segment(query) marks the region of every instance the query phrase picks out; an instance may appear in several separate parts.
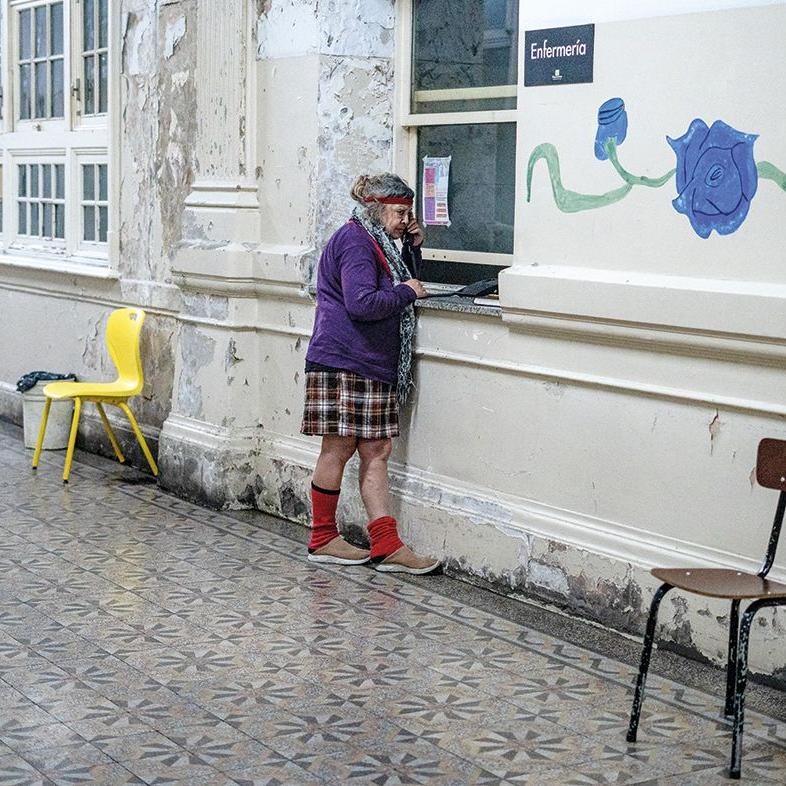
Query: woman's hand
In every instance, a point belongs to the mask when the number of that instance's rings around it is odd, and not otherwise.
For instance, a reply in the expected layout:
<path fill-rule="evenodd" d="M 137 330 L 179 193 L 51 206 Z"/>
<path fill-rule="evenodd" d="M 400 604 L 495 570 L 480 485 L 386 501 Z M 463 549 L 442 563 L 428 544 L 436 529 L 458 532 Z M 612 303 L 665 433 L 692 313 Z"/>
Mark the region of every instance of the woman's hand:
<path fill-rule="evenodd" d="M 427 294 L 422 284 L 419 280 L 415 279 L 410 279 L 401 283 L 403 283 L 411 288 L 416 294 L 418 298 L 423 297 Z"/>
<path fill-rule="evenodd" d="M 410 213 L 411 219 L 407 225 L 405 232 L 412 237 L 412 242 L 415 247 L 421 246 L 424 241 L 424 233 L 422 229 L 414 215 Z"/>

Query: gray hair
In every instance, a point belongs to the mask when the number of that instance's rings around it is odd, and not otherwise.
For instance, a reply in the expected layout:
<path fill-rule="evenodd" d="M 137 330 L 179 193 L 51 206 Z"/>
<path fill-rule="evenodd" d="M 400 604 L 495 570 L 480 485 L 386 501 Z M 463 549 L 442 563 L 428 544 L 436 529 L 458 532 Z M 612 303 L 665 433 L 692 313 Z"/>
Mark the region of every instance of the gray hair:
<path fill-rule="evenodd" d="M 376 223 L 380 223 L 380 214 L 384 205 L 377 202 L 365 202 L 367 197 L 402 197 L 414 199 L 415 193 L 402 178 L 393 173 L 386 172 L 376 175 L 361 175 L 354 181 L 350 193 L 352 198 L 362 206 L 368 218 Z"/>

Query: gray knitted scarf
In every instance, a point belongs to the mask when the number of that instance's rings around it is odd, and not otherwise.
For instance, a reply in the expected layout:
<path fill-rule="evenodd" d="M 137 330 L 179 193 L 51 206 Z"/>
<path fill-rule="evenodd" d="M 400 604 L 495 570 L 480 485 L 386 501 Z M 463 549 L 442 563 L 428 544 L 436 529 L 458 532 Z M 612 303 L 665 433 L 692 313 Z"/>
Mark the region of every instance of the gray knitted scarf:
<path fill-rule="evenodd" d="M 397 387 L 397 400 L 402 408 L 405 403 L 413 385 L 412 370 L 412 358 L 416 319 L 414 307 L 410 304 L 403 311 L 400 318 L 400 350 L 398 366 Z M 358 206 L 353 210 L 353 217 L 379 244 L 389 265 L 393 278 L 394 284 L 399 284 L 411 277 L 396 245 L 380 224 L 370 221 L 362 207 Z"/>

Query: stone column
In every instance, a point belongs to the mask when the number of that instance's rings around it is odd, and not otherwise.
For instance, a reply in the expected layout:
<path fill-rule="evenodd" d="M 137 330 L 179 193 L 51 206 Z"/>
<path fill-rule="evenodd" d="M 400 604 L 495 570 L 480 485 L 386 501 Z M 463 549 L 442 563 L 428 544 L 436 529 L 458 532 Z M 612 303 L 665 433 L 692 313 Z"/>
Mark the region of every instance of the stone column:
<path fill-rule="evenodd" d="M 261 236 L 261 218 L 256 177 L 256 61 L 254 0 L 200 0 L 198 11 L 196 82 L 197 137 L 196 142 L 196 176 L 185 204 L 182 239 L 172 263 L 172 276 L 182 293 L 172 410 L 162 429 L 159 457 L 162 484 L 181 494 L 217 507 L 251 505 L 260 492 L 255 463 L 263 427 L 259 337 L 260 321 L 272 319 L 260 296 L 280 294 L 282 289 L 303 290 L 297 277 L 272 274 L 271 256 L 281 258 L 282 250 L 265 248 Z"/>
<path fill-rule="evenodd" d="M 186 204 L 188 221 L 186 231 L 191 239 L 224 243 L 259 242 L 259 208 L 254 172 L 255 160 L 255 53 L 249 0 L 201 0 L 198 7 L 197 60 L 196 70 L 197 92 L 197 176 Z"/>

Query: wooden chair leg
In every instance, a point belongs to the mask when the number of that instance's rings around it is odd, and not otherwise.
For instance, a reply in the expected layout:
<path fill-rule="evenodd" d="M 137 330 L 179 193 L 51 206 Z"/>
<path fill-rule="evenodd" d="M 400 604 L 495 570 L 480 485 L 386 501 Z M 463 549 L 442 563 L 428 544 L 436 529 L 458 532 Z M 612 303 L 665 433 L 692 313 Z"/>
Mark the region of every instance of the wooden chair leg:
<path fill-rule="evenodd" d="M 732 600 L 730 612 L 729 634 L 727 667 L 727 682 L 724 712 L 725 717 L 732 717 L 734 714 L 734 700 L 737 678 L 736 671 L 738 652 L 739 616 L 740 600 Z"/>
<path fill-rule="evenodd" d="M 33 470 L 37 469 L 45 436 L 46 428 L 52 400 L 46 397 L 41 420 L 35 449 L 32 462 L 32 468 Z"/>
<path fill-rule="evenodd" d="M 747 681 L 748 663 L 748 651 L 751 625 L 756 614 L 761 608 L 786 605 L 786 599 L 760 599 L 751 603 L 741 617 L 736 673 L 737 677 L 734 700 L 734 715 L 732 749 L 729 770 L 729 777 L 733 779 L 741 779 L 741 769 L 744 717 L 744 695 Z"/>
<path fill-rule="evenodd" d="M 68 484 L 78 429 L 79 420 L 81 411 L 81 399 L 77 396 L 74 400 L 74 410 L 65 461 L 63 476 L 63 482 Z"/>
<path fill-rule="evenodd" d="M 125 462 L 125 458 L 120 448 L 112 428 L 101 402 L 95 402 L 105 430 L 118 460 L 121 464 Z"/>
<path fill-rule="evenodd" d="M 117 404 L 126 415 L 131 425 L 135 435 L 152 471 L 153 475 L 157 476 L 159 473 L 157 466 L 141 431 L 129 407 L 125 402 Z"/>
<path fill-rule="evenodd" d="M 637 732 L 643 700 L 646 680 L 653 644 L 659 606 L 666 593 L 674 587 L 665 582 L 656 592 L 652 601 L 645 634 L 640 666 L 626 740 L 631 743 L 636 742 Z"/>

